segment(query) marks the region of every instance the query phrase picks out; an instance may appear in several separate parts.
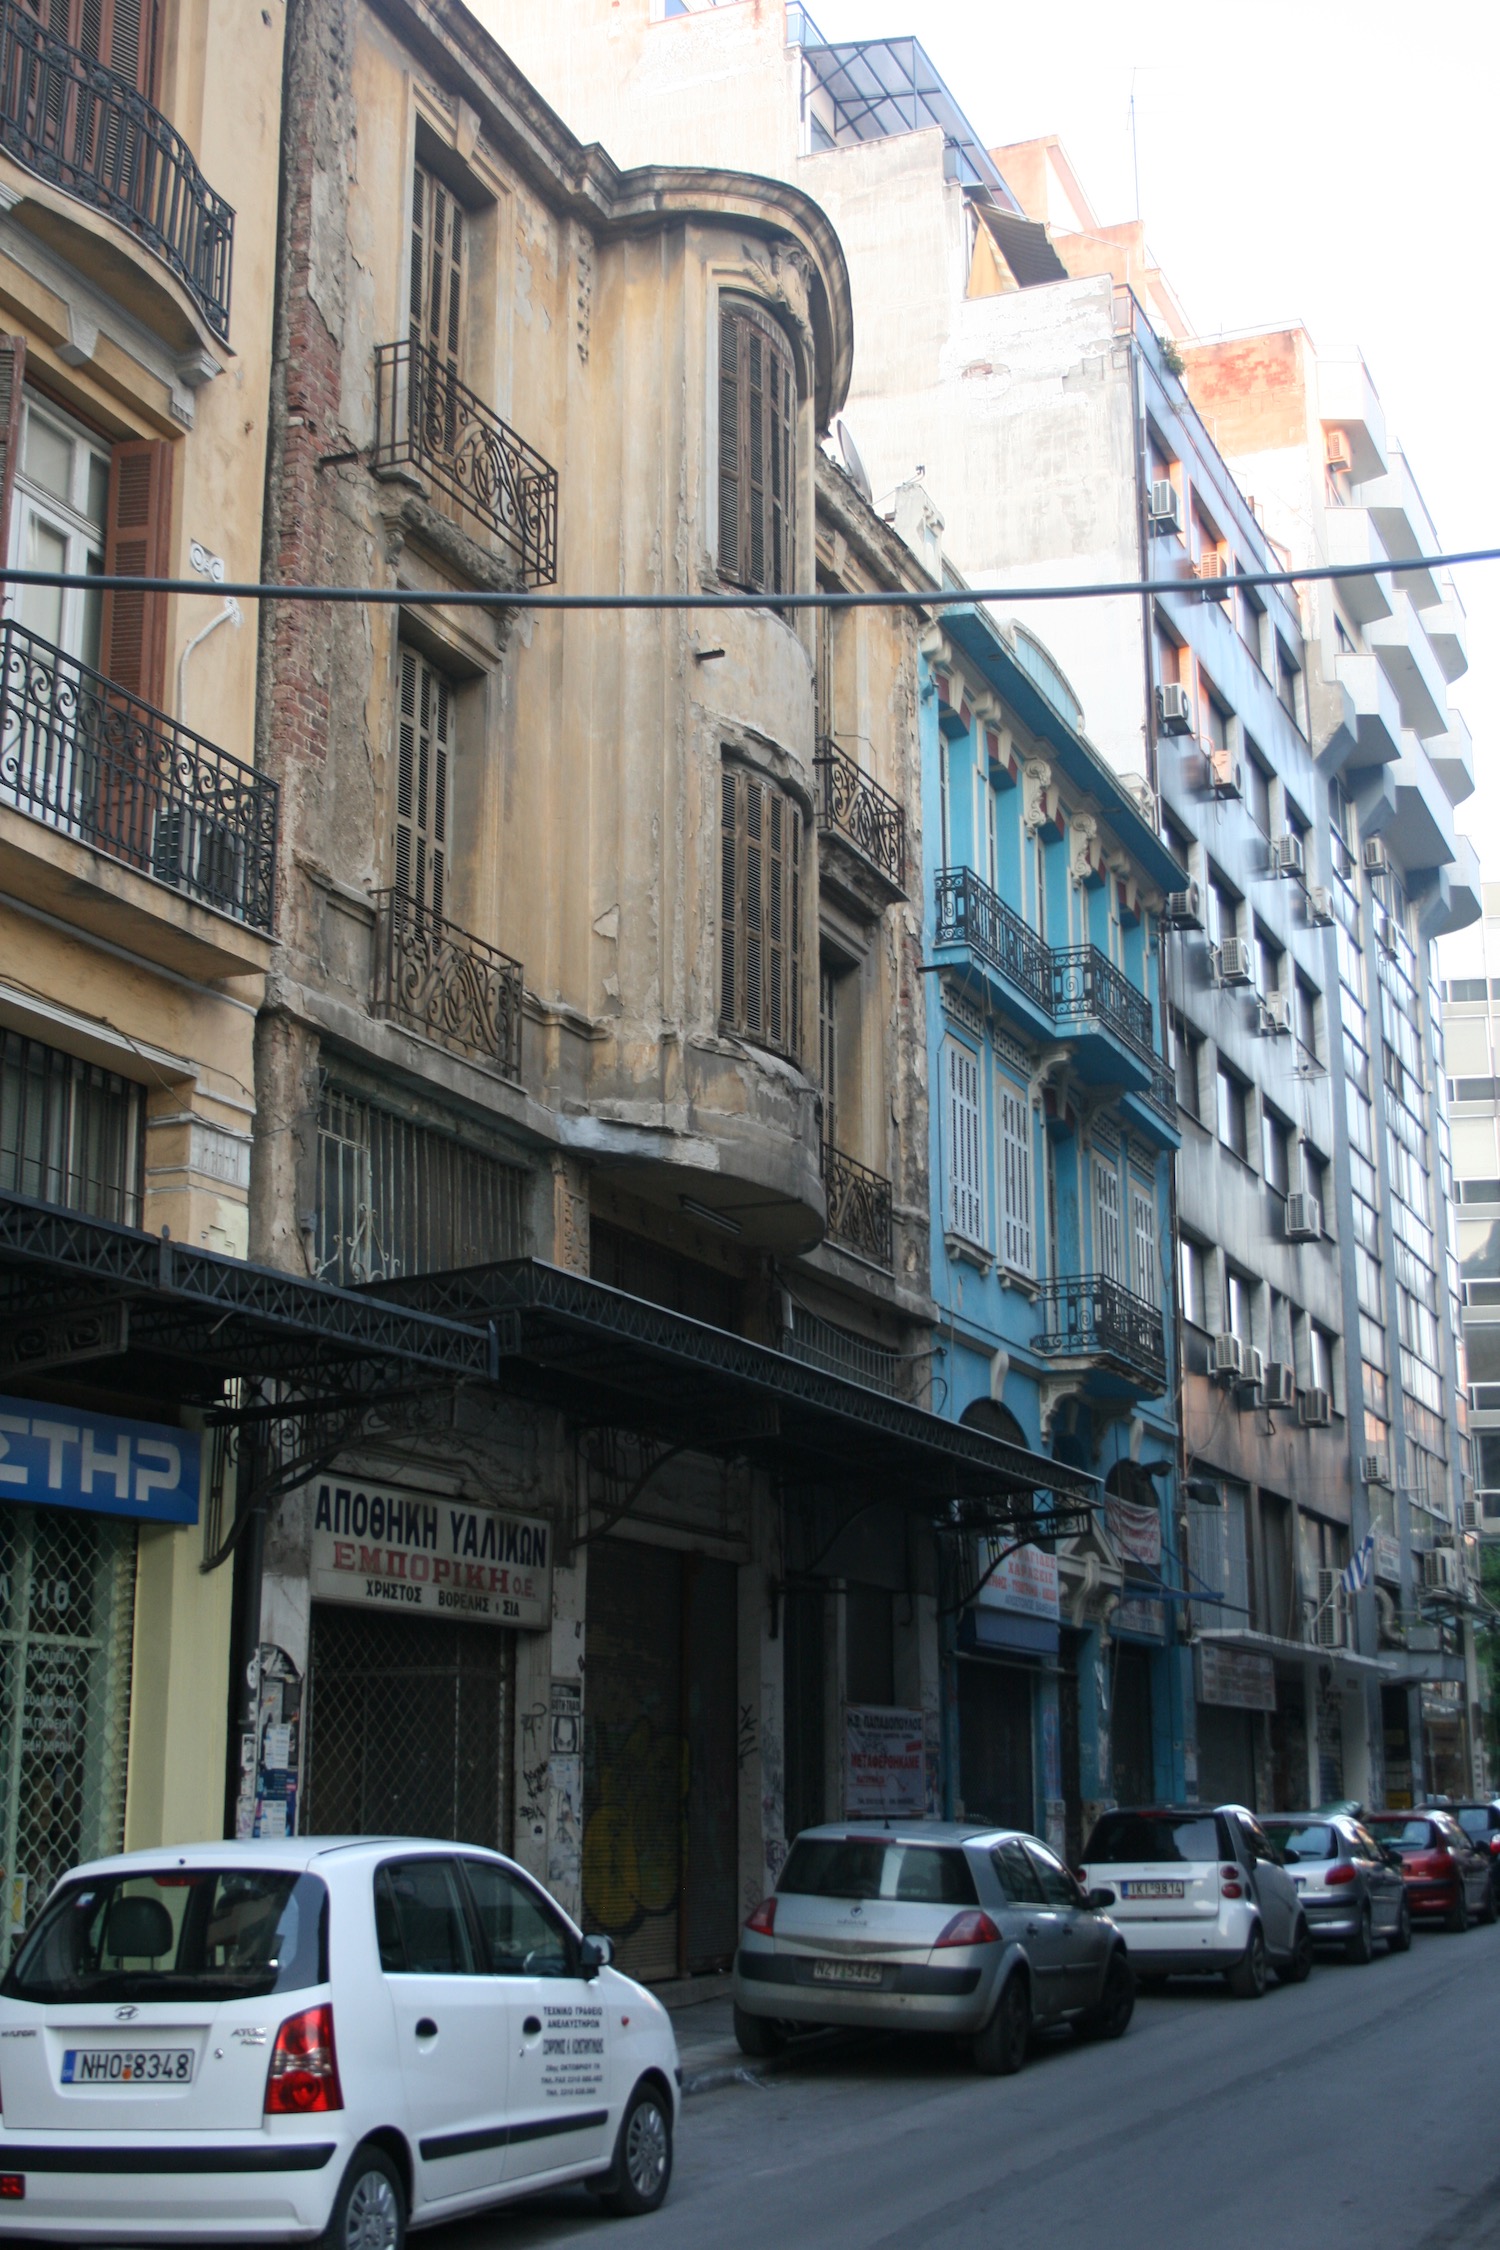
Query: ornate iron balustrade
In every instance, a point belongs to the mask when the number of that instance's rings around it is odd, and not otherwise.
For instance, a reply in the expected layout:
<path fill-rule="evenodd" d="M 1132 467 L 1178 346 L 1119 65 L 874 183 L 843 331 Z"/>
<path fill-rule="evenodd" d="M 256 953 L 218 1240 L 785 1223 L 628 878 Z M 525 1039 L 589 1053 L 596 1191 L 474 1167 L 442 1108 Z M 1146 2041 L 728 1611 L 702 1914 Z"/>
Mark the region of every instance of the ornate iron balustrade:
<path fill-rule="evenodd" d="M 0 801 L 187 896 L 259 930 L 271 928 L 277 816 L 277 784 L 9 619 L 0 626 Z"/>
<path fill-rule="evenodd" d="M 1178 1109 L 1172 1072 L 1168 1065 L 1159 1058 L 1153 1058 L 1150 1085 L 1145 1097 L 1149 1105 L 1172 1126 L 1177 1126 Z"/>
<path fill-rule="evenodd" d="M 460 1053 L 494 1062 L 507 1077 L 517 1077 L 520 1067 L 523 971 L 520 963 L 397 890 L 376 893 L 377 914 L 374 1013 L 394 1019 Z"/>
<path fill-rule="evenodd" d="M 1034 1349 L 1047 1356 L 1107 1360 L 1159 1387 L 1166 1385 L 1165 1331 L 1160 1311 L 1107 1275 L 1084 1275 L 1047 1282 L 1038 1293 L 1037 1306 L 1044 1325 L 1032 1338 Z"/>
<path fill-rule="evenodd" d="M 940 869 L 936 878 L 937 944 L 964 944 L 1027 997 L 1043 1014 L 1052 1014 L 1052 956 L 1045 942 L 970 869 Z"/>
<path fill-rule="evenodd" d="M 904 889 L 906 862 L 906 828 L 904 808 L 891 794 L 863 773 L 857 763 L 829 739 L 822 738 L 815 761 L 820 785 L 820 808 L 824 824 L 845 838 L 898 889 Z"/>
<path fill-rule="evenodd" d="M 133 84 L 57 36 L 18 0 L 0 0 L 0 147 L 38 177 L 110 216 L 165 261 L 191 294 L 213 335 L 228 338 L 234 212 L 207 184 L 183 139 Z"/>
<path fill-rule="evenodd" d="M 893 1187 L 888 1179 L 843 1153 L 831 1144 L 823 1144 L 822 1165 L 828 1207 L 827 1238 L 890 1271 L 893 1264 Z"/>
<path fill-rule="evenodd" d="M 1158 1059 L 1153 1048 L 1151 1002 L 1097 946 L 1089 945 L 1053 950 L 1051 957 L 1051 1007 L 1055 1022 L 1068 1023 L 1093 1018 L 1150 1063 Z"/>
<path fill-rule="evenodd" d="M 558 473 L 454 374 L 438 354 L 411 338 L 376 350 L 376 445 L 373 465 L 378 469 L 414 467 L 484 524 L 517 567 L 524 586 L 548 585 L 556 578 Z"/>

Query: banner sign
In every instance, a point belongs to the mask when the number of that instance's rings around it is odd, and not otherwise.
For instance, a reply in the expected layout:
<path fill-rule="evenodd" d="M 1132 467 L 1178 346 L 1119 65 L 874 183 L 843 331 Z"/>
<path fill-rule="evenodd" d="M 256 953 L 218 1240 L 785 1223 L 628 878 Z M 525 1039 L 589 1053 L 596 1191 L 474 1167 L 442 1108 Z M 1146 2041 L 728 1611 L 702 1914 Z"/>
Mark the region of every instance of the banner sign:
<path fill-rule="evenodd" d="M 1198 1701 L 1208 1705 L 1255 1711 L 1274 1711 L 1277 1706 L 1273 1658 L 1261 1652 L 1238 1649 L 1220 1643 L 1200 1642 L 1196 1648 Z"/>
<path fill-rule="evenodd" d="M 199 1519 L 200 1441 L 196 1432 L 0 1396 L 0 1501 L 59 1507 L 130 1518 L 142 1523 L 194 1524 Z"/>
<path fill-rule="evenodd" d="M 921 1816 L 927 1808 L 923 1720 L 920 1711 L 868 1706 L 848 1706 L 845 1713 L 844 1816 L 899 1814 Z"/>
<path fill-rule="evenodd" d="M 980 1604 L 1056 1621 L 1059 1616 L 1059 1577 L 1056 1557 L 1028 1544 L 998 1562 L 976 1597 Z M 986 1551 L 994 1553 L 1002 1542 L 989 1541 Z"/>
<path fill-rule="evenodd" d="M 1159 1508 L 1127 1501 L 1113 1494 L 1105 1494 L 1105 1513 L 1107 1528 L 1123 1560 L 1133 1562 L 1154 1571 L 1160 1568 L 1162 1550 L 1161 1524 Z"/>
<path fill-rule="evenodd" d="M 328 1477 L 308 1488 L 312 1529 L 310 1587 L 313 1598 L 384 1609 L 391 1612 L 534 1629 L 551 1626 L 552 1527 L 546 1521 L 509 1516 L 462 1502 Z"/>

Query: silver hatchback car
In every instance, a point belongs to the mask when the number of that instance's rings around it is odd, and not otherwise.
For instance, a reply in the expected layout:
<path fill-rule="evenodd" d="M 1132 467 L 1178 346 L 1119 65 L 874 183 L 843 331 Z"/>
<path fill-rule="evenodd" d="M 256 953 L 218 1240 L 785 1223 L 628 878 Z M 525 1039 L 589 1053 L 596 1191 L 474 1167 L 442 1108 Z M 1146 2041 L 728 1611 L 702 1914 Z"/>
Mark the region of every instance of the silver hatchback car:
<path fill-rule="evenodd" d="M 1032 1836 L 975 1824 L 917 1821 L 896 1825 L 834 1824 L 804 1831 L 794 1842 L 775 1892 L 756 1909 L 743 1930 L 734 1970 L 735 2031 L 743 2052 L 760 2058 L 782 2047 L 790 2031 L 834 2025 L 956 2034 L 970 2039 L 978 2068 L 1007 2074 L 1021 2068 L 1033 2028 L 1066 2022 L 1084 2037 L 1118 2038 L 1128 2026 L 1134 2006 L 1134 1981 L 1122 1936 L 1106 1914 L 1115 1897 L 1107 1888 L 1086 1895 L 1058 1857 Z"/>
<path fill-rule="evenodd" d="M 1266 1815 L 1261 1823 L 1294 1882 L 1315 1945 L 1339 1944 L 1354 1964 L 1369 1964 L 1377 1938 L 1392 1952 L 1406 1951 L 1412 1943 L 1412 1922 L 1399 1856 L 1382 1847 L 1357 1819 L 1347 1814 Z"/>

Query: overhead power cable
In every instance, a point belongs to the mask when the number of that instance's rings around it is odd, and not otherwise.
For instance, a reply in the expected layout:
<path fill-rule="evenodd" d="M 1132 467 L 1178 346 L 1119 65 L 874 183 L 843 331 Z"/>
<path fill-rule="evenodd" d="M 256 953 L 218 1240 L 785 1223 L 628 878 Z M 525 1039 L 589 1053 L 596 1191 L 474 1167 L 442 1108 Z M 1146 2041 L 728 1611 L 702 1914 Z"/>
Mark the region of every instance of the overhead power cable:
<path fill-rule="evenodd" d="M 776 593 L 735 590 L 721 593 L 568 593 L 551 590 L 482 590 L 215 581 L 0 568 L 0 584 L 105 592 L 160 593 L 227 599 L 383 606 L 582 611 L 648 611 L 835 610 L 890 607 L 945 611 L 987 604 L 1003 605 L 1153 595 L 1260 588 L 1436 571 L 1500 560 L 1500 546 L 1370 563 L 1333 564 L 1275 571 L 1241 571 L 1206 580 L 1178 577 L 1059 584 Z"/>

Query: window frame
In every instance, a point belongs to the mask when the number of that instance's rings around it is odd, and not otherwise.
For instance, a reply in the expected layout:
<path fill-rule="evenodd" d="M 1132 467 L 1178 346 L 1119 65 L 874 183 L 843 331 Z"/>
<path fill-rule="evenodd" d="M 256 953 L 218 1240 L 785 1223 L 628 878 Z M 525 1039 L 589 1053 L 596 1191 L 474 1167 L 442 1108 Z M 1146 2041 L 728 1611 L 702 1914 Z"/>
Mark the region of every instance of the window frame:
<path fill-rule="evenodd" d="M 943 1041 L 943 1139 L 945 1162 L 944 1198 L 946 1230 L 987 1255 L 984 1137 L 981 1060 L 976 1050 L 951 1035 Z M 958 1073 L 972 1074 L 972 1091 L 955 1083 Z M 965 1131 L 959 1133 L 957 1115 L 961 1108 L 965 1115 Z M 961 1156 L 972 1156 L 972 1169 L 959 1163 Z"/>
<path fill-rule="evenodd" d="M 768 309 L 748 297 L 725 293 L 718 303 L 717 572 L 724 583 L 757 593 L 783 594 L 795 591 L 797 563 L 797 473 L 801 388 L 796 352 L 790 337 Z M 769 364 L 756 374 L 755 343 L 770 354 Z M 756 568 L 755 539 L 759 533 L 760 567 Z"/>

